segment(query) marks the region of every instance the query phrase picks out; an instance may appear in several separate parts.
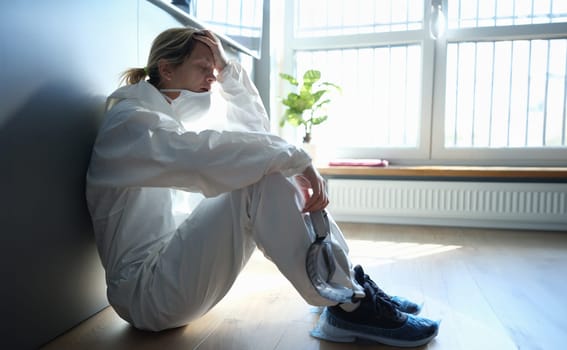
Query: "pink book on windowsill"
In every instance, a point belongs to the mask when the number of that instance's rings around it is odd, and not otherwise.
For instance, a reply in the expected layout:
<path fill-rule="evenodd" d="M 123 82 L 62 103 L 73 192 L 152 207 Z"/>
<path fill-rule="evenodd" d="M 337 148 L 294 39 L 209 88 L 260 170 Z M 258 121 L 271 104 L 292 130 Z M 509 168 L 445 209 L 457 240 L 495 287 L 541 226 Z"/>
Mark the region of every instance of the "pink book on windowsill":
<path fill-rule="evenodd" d="M 372 167 L 385 167 L 389 165 L 388 161 L 383 159 L 337 159 L 329 161 L 329 166 L 351 166 Z"/>

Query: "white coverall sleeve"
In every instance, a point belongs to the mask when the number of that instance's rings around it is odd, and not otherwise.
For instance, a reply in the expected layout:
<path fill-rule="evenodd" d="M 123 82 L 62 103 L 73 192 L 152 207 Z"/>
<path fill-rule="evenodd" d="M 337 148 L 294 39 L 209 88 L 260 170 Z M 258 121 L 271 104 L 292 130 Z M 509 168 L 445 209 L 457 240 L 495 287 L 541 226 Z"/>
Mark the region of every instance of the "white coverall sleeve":
<path fill-rule="evenodd" d="M 310 157 L 302 150 L 290 144 L 278 136 L 266 133 L 219 131 L 208 130 L 198 133 L 185 131 L 177 126 L 177 122 L 162 113 L 144 110 L 118 112 L 128 115 L 114 115 L 122 121 L 112 123 L 100 132 L 94 147 L 91 163 L 87 177 L 91 185 L 109 187 L 172 187 L 202 193 L 206 196 L 213 196 L 247 186 L 257 182 L 266 174 L 280 172 L 286 176 L 291 176 L 302 172 L 311 162 Z"/>
<path fill-rule="evenodd" d="M 230 61 L 218 75 L 218 81 L 222 88 L 220 93 L 228 103 L 228 122 L 233 125 L 242 125 L 246 131 L 252 131 L 269 132 L 270 125 L 267 113 L 257 89 L 242 66 L 236 61 Z"/>

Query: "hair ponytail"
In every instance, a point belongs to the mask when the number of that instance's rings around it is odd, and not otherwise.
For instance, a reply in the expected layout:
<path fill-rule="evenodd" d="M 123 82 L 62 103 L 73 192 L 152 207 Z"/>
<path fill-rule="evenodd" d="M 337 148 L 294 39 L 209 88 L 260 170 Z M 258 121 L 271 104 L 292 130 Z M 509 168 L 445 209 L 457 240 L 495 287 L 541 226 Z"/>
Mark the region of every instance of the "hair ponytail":
<path fill-rule="evenodd" d="M 159 34 L 154 40 L 149 54 L 147 66 L 143 68 L 130 68 L 122 73 L 120 81 L 121 84 L 125 83 L 129 85 L 136 84 L 148 77 L 148 82 L 158 88 L 161 82 L 158 66 L 159 59 L 164 59 L 175 66 L 180 66 L 193 50 L 195 43 L 193 36 L 199 30 L 189 27 L 182 28 L 174 28 L 168 29 Z"/>
<path fill-rule="evenodd" d="M 146 68 L 130 68 L 122 73 L 121 78 L 120 80 L 121 84 L 125 83 L 129 85 L 135 84 L 141 81 L 147 77 L 148 75 L 146 71 Z"/>

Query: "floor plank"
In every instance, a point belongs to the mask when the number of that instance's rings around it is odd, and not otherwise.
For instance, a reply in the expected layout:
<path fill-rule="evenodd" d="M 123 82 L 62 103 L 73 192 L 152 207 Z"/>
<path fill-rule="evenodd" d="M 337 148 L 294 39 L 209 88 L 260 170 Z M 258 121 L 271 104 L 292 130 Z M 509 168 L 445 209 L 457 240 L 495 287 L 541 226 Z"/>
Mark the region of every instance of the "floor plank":
<path fill-rule="evenodd" d="M 567 280 L 564 275 L 567 264 L 567 232 L 518 231 L 343 223 L 342 227 L 348 240 L 353 262 L 362 264 L 367 272 L 389 293 L 403 295 L 424 303 L 422 315 L 442 321 L 439 336 L 429 344 L 418 349 L 438 350 L 507 349 L 549 350 L 562 349 L 567 341 L 567 322 L 563 316 L 567 306 Z M 227 297 L 205 316 L 186 327 L 158 333 L 137 331 L 119 318 L 110 307 L 43 347 L 47 350 L 58 349 L 236 349 L 308 349 L 334 350 L 339 349 L 394 349 L 389 346 L 361 344 L 336 344 L 315 339 L 308 334 L 319 318 L 314 308 L 306 304 L 273 264 L 256 252 Z"/>

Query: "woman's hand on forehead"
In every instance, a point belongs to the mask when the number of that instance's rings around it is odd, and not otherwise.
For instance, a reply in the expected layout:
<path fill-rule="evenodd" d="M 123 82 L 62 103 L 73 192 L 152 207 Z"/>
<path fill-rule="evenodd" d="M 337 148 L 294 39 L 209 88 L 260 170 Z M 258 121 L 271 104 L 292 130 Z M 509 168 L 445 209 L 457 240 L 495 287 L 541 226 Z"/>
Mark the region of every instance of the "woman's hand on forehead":
<path fill-rule="evenodd" d="M 208 46 L 212 52 L 214 61 L 215 69 L 220 72 L 226 66 L 227 62 L 227 58 L 221 43 L 219 39 L 209 30 L 202 30 L 195 33 L 194 38 Z"/>

